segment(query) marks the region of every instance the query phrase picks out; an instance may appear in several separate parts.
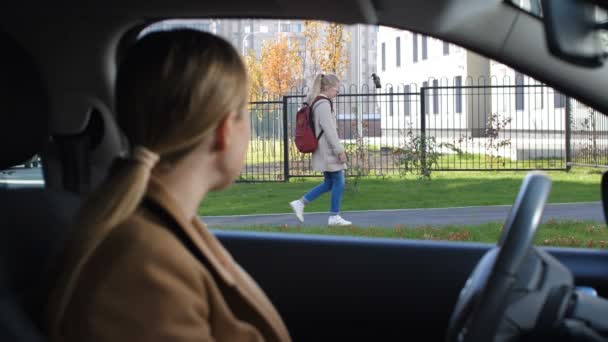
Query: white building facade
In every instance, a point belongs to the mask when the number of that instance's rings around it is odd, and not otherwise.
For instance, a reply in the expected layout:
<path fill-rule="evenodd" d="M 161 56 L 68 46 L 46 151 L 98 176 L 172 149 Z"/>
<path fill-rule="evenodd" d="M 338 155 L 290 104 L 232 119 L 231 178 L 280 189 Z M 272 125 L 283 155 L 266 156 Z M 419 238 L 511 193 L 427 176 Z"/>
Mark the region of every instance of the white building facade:
<path fill-rule="evenodd" d="M 382 93 L 390 93 L 379 98 L 383 134 L 390 138 L 398 132 L 410 129 L 420 131 L 424 120 L 424 128 L 441 143 L 452 144 L 466 140 L 476 149 L 485 144 L 499 122 L 499 134 L 508 134 L 510 143 L 500 154 L 511 159 L 540 157 L 533 147 L 524 151 L 523 146 L 531 143 L 530 138 L 522 138 L 533 131 L 537 139 L 544 139 L 543 157 L 549 157 L 564 152 L 564 142 L 566 98 L 558 92 L 506 66 L 459 47 L 434 38 L 411 32 L 384 27 L 380 27 L 378 39 L 378 52 L 377 56 L 378 74 L 382 82 Z M 420 115 L 424 109 L 425 116 Z"/>

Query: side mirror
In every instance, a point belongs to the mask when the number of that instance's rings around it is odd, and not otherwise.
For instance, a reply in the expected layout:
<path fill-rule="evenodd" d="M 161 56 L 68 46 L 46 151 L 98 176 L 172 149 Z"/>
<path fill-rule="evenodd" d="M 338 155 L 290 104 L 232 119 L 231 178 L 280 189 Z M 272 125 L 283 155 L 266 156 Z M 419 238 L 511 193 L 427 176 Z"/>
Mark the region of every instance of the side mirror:
<path fill-rule="evenodd" d="M 601 40 L 600 31 L 606 28 L 606 23 L 599 22 L 599 7 L 582 0 L 541 0 L 543 20 L 547 44 L 552 55 L 574 64 L 587 67 L 598 67 L 602 66 L 607 56 L 606 51 L 606 43 Z"/>

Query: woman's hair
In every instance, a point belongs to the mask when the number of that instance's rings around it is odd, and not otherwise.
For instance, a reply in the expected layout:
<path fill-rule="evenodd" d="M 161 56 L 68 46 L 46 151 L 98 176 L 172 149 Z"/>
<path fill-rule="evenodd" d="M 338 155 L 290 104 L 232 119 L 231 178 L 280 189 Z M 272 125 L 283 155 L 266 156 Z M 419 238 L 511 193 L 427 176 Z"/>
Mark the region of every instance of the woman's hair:
<path fill-rule="evenodd" d="M 204 138 L 213 132 L 223 117 L 230 112 L 244 113 L 248 97 L 248 79 L 245 66 L 235 49 L 226 41 L 211 34 L 189 29 L 178 29 L 170 31 L 154 32 L 146 35 L 131 48 L 119 67 L 115 91 L 117 122 L 134 149 L 131 157 L 118 159 L 114 164 L 107 178 L 89 198 L 78 219 L 79 226 L 102 225 L 109 228 L 118 224 L 135 211 L 146 191 L 151 170 L 156 163 L 156 154 L 161 162 L 175 162 L 199 145 Z"/>
<path fill-rule="evenodd" d="M 152 169 L 159 162 L 174 163 L 189 153 L 213 132 L 225 115 L 231 112 L 243 113 L 247 105 L 249 82 L 245 66 L 236 50 L 226 41 L 208 33 L 187 29 L 149 33 L 131 47 L 118 69 L 115 92 L 117 119 L 118 124 L 133 147 L 131 155 L 116 160 L 107 177 L 85 201 L 75 220 L 76 236 L 69 249 L 64 251 L 63 273 L 56 283 L 59 296 L 51 296 L 49 308 L 57 308 L 52 314 L 54 328 L 62 318 L 80 270 L 106 234 L 130 216 L 137 208 L 146 192 Z"/>
<path fill-rule="evenodd" d="M 315 77 L 311 89 L 306 99 L 307 103 L 312 104 L 312 102 L 320 93 L 324 91 L 330 87 L 334 86 L 338 87 L 340 83 L 339 79 L 336 75 L 332 74 L 320 74 Z"/>

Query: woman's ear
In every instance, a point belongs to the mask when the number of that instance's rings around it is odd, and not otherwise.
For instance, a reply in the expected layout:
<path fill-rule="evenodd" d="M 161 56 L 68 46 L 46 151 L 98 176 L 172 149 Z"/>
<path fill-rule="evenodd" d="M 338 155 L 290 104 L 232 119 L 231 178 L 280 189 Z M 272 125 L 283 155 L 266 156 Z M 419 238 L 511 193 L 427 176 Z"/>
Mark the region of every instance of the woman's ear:
<path fill-rule="evenodd" d="M 223 117 L 218 124 L 215 131 L 215 140 L 213 148 L 216 151 L 223 151 L 227 147 L 234 125 L 234 120 L 236 117 L 236 112 L 230 112 L 223 116 Z"/>
<path fill-rule="evenodd" d="M 226 124 L 227 118 L 223 118 L 219 123 L 215 130 L 215 141 L 213 147 L 214 151 L 221 151 L 225 149 L 226 145 Z"/>

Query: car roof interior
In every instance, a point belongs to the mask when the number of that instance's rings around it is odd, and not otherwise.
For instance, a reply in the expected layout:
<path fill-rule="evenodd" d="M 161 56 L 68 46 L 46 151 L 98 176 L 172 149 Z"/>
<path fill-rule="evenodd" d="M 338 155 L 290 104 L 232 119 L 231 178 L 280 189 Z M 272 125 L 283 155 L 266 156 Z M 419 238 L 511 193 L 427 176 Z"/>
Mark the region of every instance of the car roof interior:
<path fill-rule="evenodd" d="M 38 5 L 33 8 L 24 3 L 13 4 L 14 9 L 1 11 L 2 30 L 15 39 L 35 60 L 49 91 L 49 129 L 52 136 L 74 135 L 84 132 L 91 116 L 95 113 L 103 117 L 111 115 L 113 79 L 121 50 L 135 40 L 138 32 L 149 23 L 166 18 L 302 18 L 327 20 L 351 24 L 355 23 L 376 24 L 419 32 L 454 43 L 511 66 L 601 111 L 608 112 L 608 103 L 603 90 L 608 88 L 608 66 L 585 69 L 562 61 L 550 54 L 544 41 L 542 21 L 501 0 L 478 0 L 460 1 L 452 0 L 420 1 L 381 0 L 337 1 L 228 1 L 214 2 L 190 0 L 173 1 L 122 1 L 112 0 L 101 3 L 70 1 Z M 120 154 L 121 138 L 109 128 L 110 140 L 104 140 L 105 153 L 112 150 Z M 49 187 L 62 187 L 54 168 L 47 167 L 46 181 Z M 93 169 L 107 167 L 108 160 L 101 152 L 93 156 Z"/>
<path fill-rule="evenodd" d="M 567 63 L 551 55 L 546 45 L 541 20 L 501 0 L 427 0 L 415 1 L 393 0 L 336 0 L 332 1 L 244 0 L 205 1 L 201 0 L 107 0 L 103 2 L 66 0 L 33 4 L 29 2 L 4 3 L 0 12 L 0 40 L 3 44 L 1 90 L 0 96 L 5 112 L 0 130 L 0 170 L 18 164 L 40 151 L 43 155 L 44 175 L 47 190 L 65 190 L 84 195 L 101 180 L 113 159 L 126 151 L 128 144 L 113 121 L 113 85 L 118 61 L 127 47 L 134 42 L 141 29 L 156 21 L 169 18 L 279 18 L 324 20 L 350 24 L 383 25 L 417 32 L 448 41 L 508 65 L 557 89 L 604 113 L 608 113 L 608 64 L 598 68 L 585 68 Z M 398 252 L 395 245 L 375 245 L 370 251 L 388 259 L 398 255 L 406 260 L 416 259 L 416 251 L 429 249 L 431 245 L 421 244 L 410 250 Z M 476 245 L 467 250 L 467 265 L 474 263 L 484 248 Z M 226 240 L 229 246 L 246 250 L 245 241 L 226 233 Z M 437 257 L 449 258 L 463 251 L 447 243 L 446 249 L 437 253 Z M 53 220 L 52 226 L 63 226 L 73 216 L 73 210 Z M 245 251 L 240 257 L 272 258 L 268 251 L 259 252 Z M 337 239 L 331 243 L 344 250 L 344 259 L 357 251 L 348 251 L 353 245 L 343 245 Z M 32 198 L 24 198 L 5 211 L 19 211 Z M 443 302 L 453 302 L 454 292 L 438 295 Z M 287 289 L 275 289 L 276 298 L 289 295 Z M 2 260 L 10 259 L 17 250 L 3 251 Z M 31 267 L 40 256 L 33 255 L 23 267 Z M 289 246 L 268 245 L 289 254 Z M 393 267 L 378 265 L 378 274 Z M 423 275 L 440 283 L 439 275 Z M 56 250 L 58 246 L 41 240 L 50 249 Z M 39 204 L 50 212 L 45 215 L 52 215 L 53 207 Z M 39 200 L 45 203 L 54 202 L 55 198 Z M 312 244 L 307 246 L 312 254 L 316 247 Z M 261 280 L 272 275 L 261 272 Z M 429 265 L 421 264 L 416 270 L 422 270 Z M 72 197 L 60 202 L 75 202 Z M 18 220 L 17 216 L 9 216 L 9 220 Z M 4 243 L 19 245 L 6 239 Z M 336 256 L 319 254 L 331 259 Z M 23 234 L 37 234 L 25 230 Z M 365 284 L 375 288 L 378 284 Z M 600 266 L 599 259 L 593 265 Z"/>

